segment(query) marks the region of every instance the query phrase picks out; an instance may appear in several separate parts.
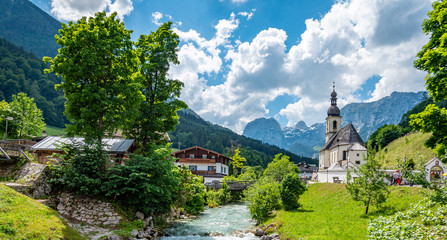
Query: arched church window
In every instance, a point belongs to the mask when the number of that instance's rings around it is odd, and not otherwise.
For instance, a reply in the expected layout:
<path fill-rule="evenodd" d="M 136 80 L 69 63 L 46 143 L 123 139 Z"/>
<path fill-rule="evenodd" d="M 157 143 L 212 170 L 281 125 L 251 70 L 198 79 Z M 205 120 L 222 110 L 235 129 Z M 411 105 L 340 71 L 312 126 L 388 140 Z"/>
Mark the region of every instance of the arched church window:
<path fill-rule="evenodd" d="M 337 130 L 337 121 L 333 121 L 333 130 Z"/>

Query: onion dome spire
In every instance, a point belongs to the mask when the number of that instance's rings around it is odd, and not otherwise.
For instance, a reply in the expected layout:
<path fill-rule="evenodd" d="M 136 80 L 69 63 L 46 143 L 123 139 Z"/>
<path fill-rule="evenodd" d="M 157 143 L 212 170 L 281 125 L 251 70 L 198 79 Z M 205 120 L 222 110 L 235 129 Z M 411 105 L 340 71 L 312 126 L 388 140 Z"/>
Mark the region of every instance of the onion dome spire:
<path fill-rule="evenodd" d="M 340 111 L 338 107 L 337 106 L 337 93 L 335 91 L 335 82 L 333 82 L 333 90 L 331 94 L 331 105 L 328 110 L 327 112 L 328 116 L 340 116 Z"/>

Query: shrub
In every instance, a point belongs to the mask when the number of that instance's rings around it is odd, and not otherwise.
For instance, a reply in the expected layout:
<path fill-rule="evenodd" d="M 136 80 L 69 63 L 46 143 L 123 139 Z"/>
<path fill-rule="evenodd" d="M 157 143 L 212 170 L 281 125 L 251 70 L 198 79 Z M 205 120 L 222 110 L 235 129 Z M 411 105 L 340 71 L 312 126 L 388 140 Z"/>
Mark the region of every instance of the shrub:
<path fill-rule="evenodd" d="M 203 184 L 203 178 L 200 176 L 193 175 L 189 169 L 185 167 L 175 167 L 174 171 L 177 177 L 180 181 L 180 185 L 177 198 L 176 207 L 184 208 L 186 212 L 192 214 L 196 214 L 204 210 L 205 199 L 205 188 Z"/>
<path fill-rule="evenodd" d="M 285 210 L 292 210 L 297 209 L 301 206 L 300 205 L 298 201 L 299 200 L 299 196 L 303 194 L 306 190 L 305 184 L 301 182 L 298 174 L 294 173 L 296 174 L 290 174 L 285 177 L 282 181 L 281 184 L 280 193 L 282 205 Z"/>
<path fill-rule="evenodd" d="M 94 144 L 82 146 L 78 143 L 71 144 L 66 144 L 62 146 L 62 150 L 66 153 L 57 155 L 62 160 L 58 163 L 49 163 L 50 175 L 49 183 L 53 184 L 55 188 L 60 188 L 74 191 L 78 194 L 93 194 L 98 195 L 101 191 L 102 183 L 104 179 L 104 173 L 102 170 L 103 163 L 106 161 L 107 157 L 106 153 L 102 149 L 102 144 Z"/>
<path fill-rule="evenodd" d="M 271 178 L 262 178 L 254 184 L 244 191 L 245 198 L 249 203 L 249 208 L 251 217 L 259 222 L 264 222 L 269 215 L 271 211 L 280 208 L 280 184 L 276 181 Z"/>
<path fill-rule="evenodd" d="M 222 188 L 218 190 L 208 190 L 206 193 L 207 205 L 210 207 L 218 207 L 218 206 L 226 204 L 232 201 L 231 194 L 231 193 L 228 186 L 225 181 L 223 181 L 222 186 Z"/>
<path fill-rule="evenodd" d="M 145 215 L 162 214 L 168 213 L 177 199 L 180 182 L 173 170 L 175 167 L 169 154 L 169 150 L 165 148 L 161 148 L 154 152 L 149 157 L 145 157 L 138 155 L 132 155 L 125 165 L 118 165 L 111 167 L 109 173 L 105 187 L 106 191 L 106 196 L 112 196 L 119 201 L 120 205 L 134 211 L 142 211 Z"/>

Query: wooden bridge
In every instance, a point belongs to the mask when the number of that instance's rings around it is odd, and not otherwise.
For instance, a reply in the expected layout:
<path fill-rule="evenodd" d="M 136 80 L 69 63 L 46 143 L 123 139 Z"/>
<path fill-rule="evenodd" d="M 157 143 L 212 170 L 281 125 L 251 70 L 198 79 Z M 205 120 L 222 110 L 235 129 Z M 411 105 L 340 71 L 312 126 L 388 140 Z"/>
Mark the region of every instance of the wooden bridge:
<path fill-rule="evenodd" d="M 240 191 L 244 190 L 250 186 L 255 182 L 252 181 L 228 181 L 226 182 L 231 192 L 232 191 Z M 213 182 L 204 184 L 211 189 L 220 189 L 222 188 L 222 184 L 220 182 L 216 181 Z"/>
<path fill-rule="evenodd" d="M 8 162 L 12 163 L 16 162 L 18 158 L 22 156 L 26 158 L 30 161 L 31 161 L 29 157 L 26 153 L 27 151 L 31 153 L 32 149 L 30 145 L 15 143 L 4 141 L 0 141 L 0 162 L 4 162 L 8 163 Z"/>

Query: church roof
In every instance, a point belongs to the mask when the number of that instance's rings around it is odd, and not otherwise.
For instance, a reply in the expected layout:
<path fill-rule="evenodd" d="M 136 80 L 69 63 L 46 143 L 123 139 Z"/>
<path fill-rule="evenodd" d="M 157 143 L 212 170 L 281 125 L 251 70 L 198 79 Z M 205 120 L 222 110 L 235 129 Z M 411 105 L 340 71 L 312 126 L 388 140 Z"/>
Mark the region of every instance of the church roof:
<path fill-rule="evenodd" d="M 351 123 L 341 129 L 330 138 L 328 142 L 324 145 L 320 151 L 325 150 L 331 149 L 338 146 L 342 145 L 355 144 L 357 143 L 364 147 L 365 145 L 362 139 L 352 124 L 353 123 Z"/>
<path fill-rule="evenodd" d="M 367 150 L 364 145 L 361 145 L 360 143 L 357 143 L 353 144 L 350 148 L 349 146 L 348 150 L 359 151 L 365 151 Z"/>

